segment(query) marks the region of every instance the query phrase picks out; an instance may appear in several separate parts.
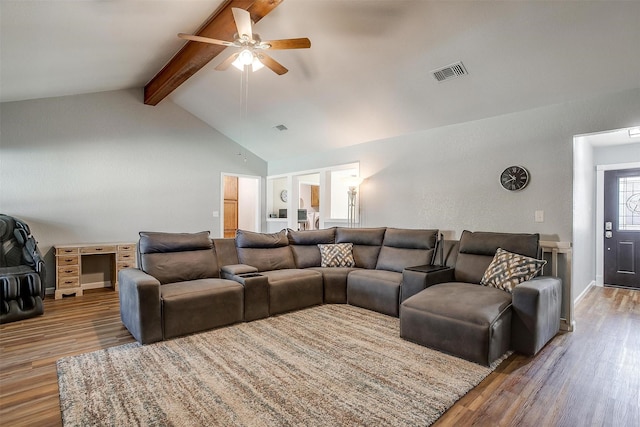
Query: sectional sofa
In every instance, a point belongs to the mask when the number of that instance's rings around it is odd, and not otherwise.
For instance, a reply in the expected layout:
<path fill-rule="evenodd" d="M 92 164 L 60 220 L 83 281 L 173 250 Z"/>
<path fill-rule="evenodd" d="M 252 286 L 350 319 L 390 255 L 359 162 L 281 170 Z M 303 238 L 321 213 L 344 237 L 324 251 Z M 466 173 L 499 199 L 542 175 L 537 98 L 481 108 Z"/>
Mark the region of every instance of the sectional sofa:
<path fill-rule="evenodd" d="M 560 280 L 555 278 L 538 278 L 520 285 L 511 293 L 480 285 L 476 275 L 463 274 L 473 265 L 472 271 L 484 271 L 493 257 L 487 254 L 502 246 L 514 250 L 525 248 L 528 255 L 537 255 L 538 236 L 492 233 L 476 234 L 472 239 L 464 233 L 460 242 L 439 242 L 444 253 L 443 266 L 423 269 L 411 267 L 434 265 L 438 230 L 379 228 L 337 228 L 303 231 L 284 230 L 273 234 L 256 233 L 239 230 L 235 239 L 210 239 L 207 232 L 191 234 L 141 232 L 138 247 L 138 269 L 124 269 L 118 274 L 122 321 L 136 339 L 144 344 L 244 321 L 249 321 L 325 303 L 346 303 L 401 318 L 401 335 L 407 339 L 484 364 L 489 364 L 509 348 L 533 354 L 558 332 L 560 312 Z M 438 299 L 447 298 L 447 290 L 456 291 L 459 300 L 464 292 L 457 289 L 464 281 L 473 296 L 461 305 L 450 299 L 440 304 Z M 424 293 L 440 287 L 445 290 L 425 299 L 434 302 L 436 309 L 425 303 Z M 441 328 L 440 334 L 424 337 L 422 323 L 427 328 Z M 443 314 L 438 309 L 452 312 L 450 324 L 438 323 Z M 469 338 L 474 351 L 470 355 L 459 351 Z M 521 287 L 527 295 L 523 300 L 516 291 Z M 441 345 L 457 339 L 459 346 Z M 482 258 L 474 258 L 473 251 L 479 251 Z M 477 314 L 465 317 L 461 314 L 469 311 Z M 478 295 L 493 295 L 486 300 Z"/>

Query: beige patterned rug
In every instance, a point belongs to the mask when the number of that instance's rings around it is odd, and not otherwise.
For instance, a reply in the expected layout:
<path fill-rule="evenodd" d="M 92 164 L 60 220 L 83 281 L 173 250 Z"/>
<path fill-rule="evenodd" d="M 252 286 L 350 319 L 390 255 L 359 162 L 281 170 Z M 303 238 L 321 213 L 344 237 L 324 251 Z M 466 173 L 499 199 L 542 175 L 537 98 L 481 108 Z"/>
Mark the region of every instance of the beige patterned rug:
<path fill-rule="evenodd" d="M 180 426 L 336 426 L 360 425 L 425 426 L 431 424 L 455 402 L 494 370 L 407 342 L 400 338 L 398 319 L 348 305 L 324 305 L 274 317 L 144 346 L 134 343 L 58 360 L 57 364 L 62 415 L 65 426 L 109 425 Z"/>

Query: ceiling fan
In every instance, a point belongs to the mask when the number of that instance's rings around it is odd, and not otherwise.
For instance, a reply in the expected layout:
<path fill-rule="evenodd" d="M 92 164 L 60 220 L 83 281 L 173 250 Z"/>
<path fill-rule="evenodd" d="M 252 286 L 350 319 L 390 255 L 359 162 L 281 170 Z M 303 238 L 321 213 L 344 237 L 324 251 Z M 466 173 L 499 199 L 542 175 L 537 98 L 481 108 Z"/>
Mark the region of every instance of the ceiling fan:
<path fill-rule="evenodd" d="M 233 15 L 237 30 L 234 41 L 227 41 L 214 39 L 205 37 L 179 33 L 178 37 L 186 40 L 238 48 L 242 50 L 233 54 L 218 65 L 214 69 L 222 71 L 227 69 L 230 65 L 234 65 L 238 69 L 243 70 L 247 66 L 251 66 L 254 72 L 265 66 L 279 75 L 285 74 L 288 70 L 265 52 L 267 50 L 310 48 L 312 42 L 307 38 L 298 38 L 277 40 L 263 41 L 257 33 L 253 33 L 250 13 L 246 10 L 238 8 L 232 8 Z"/>

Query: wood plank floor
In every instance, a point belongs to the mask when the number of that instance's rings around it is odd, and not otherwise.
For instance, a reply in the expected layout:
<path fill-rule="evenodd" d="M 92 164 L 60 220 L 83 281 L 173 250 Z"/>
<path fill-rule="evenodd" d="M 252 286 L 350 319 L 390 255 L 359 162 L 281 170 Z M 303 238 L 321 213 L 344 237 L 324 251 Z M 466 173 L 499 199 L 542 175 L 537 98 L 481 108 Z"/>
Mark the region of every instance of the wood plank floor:
<path fill-rule="evenodd" d="M 593 288 L 576 309 L 577 328 L 575 332 L 558 335 L 534 359 L 514 354 L 493 373 L 452 407 L 435 425 L 440 426 L 640 426 L 640 291 L 606 288 Z M 97 350 L 134 341 L 120 322 L 117 294 L 109 290 L 97 290 L 78 297 L 59 300 L 45 299 L 45 316 L 0 326 L 0 426 L 60 426 L 61 422 L 55 361 L 61 357 Z"/>

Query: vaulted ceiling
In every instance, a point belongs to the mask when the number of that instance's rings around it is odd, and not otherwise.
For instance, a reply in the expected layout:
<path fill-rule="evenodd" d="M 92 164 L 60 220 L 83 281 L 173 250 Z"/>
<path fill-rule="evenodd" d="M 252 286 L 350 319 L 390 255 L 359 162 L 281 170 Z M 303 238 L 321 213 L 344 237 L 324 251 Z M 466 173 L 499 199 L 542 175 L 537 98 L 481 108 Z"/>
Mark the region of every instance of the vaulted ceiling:
<path fill-rule="evenodd" d="M 231 52 L 223 52 L 171 93 L 168 98 L 267 161 L 398 136 L 447 125 L 640 87 L 640 1 L 512 1 L 285 0 L 253 27 L 265 39 L 310 37 L 311 49 L 272 52 L 272 56 L 290 70 L 281 77 L 265 69 L 249 74 L 246 116 L 242 111 L 241 73 L 233 68 L 221 73 L 213 68 Z M 1 1 L 0 6 L 0 98 L 1 102 L 144 87 L 186 43 L 176 37 L 177 32 L 194 33 L 223 2 L 219 0 L 83 1 Z M 462 60 L 470 74 L 439 84 L 430 71 Z M 288 130 L 274 128 L 282 123 Z"/>

